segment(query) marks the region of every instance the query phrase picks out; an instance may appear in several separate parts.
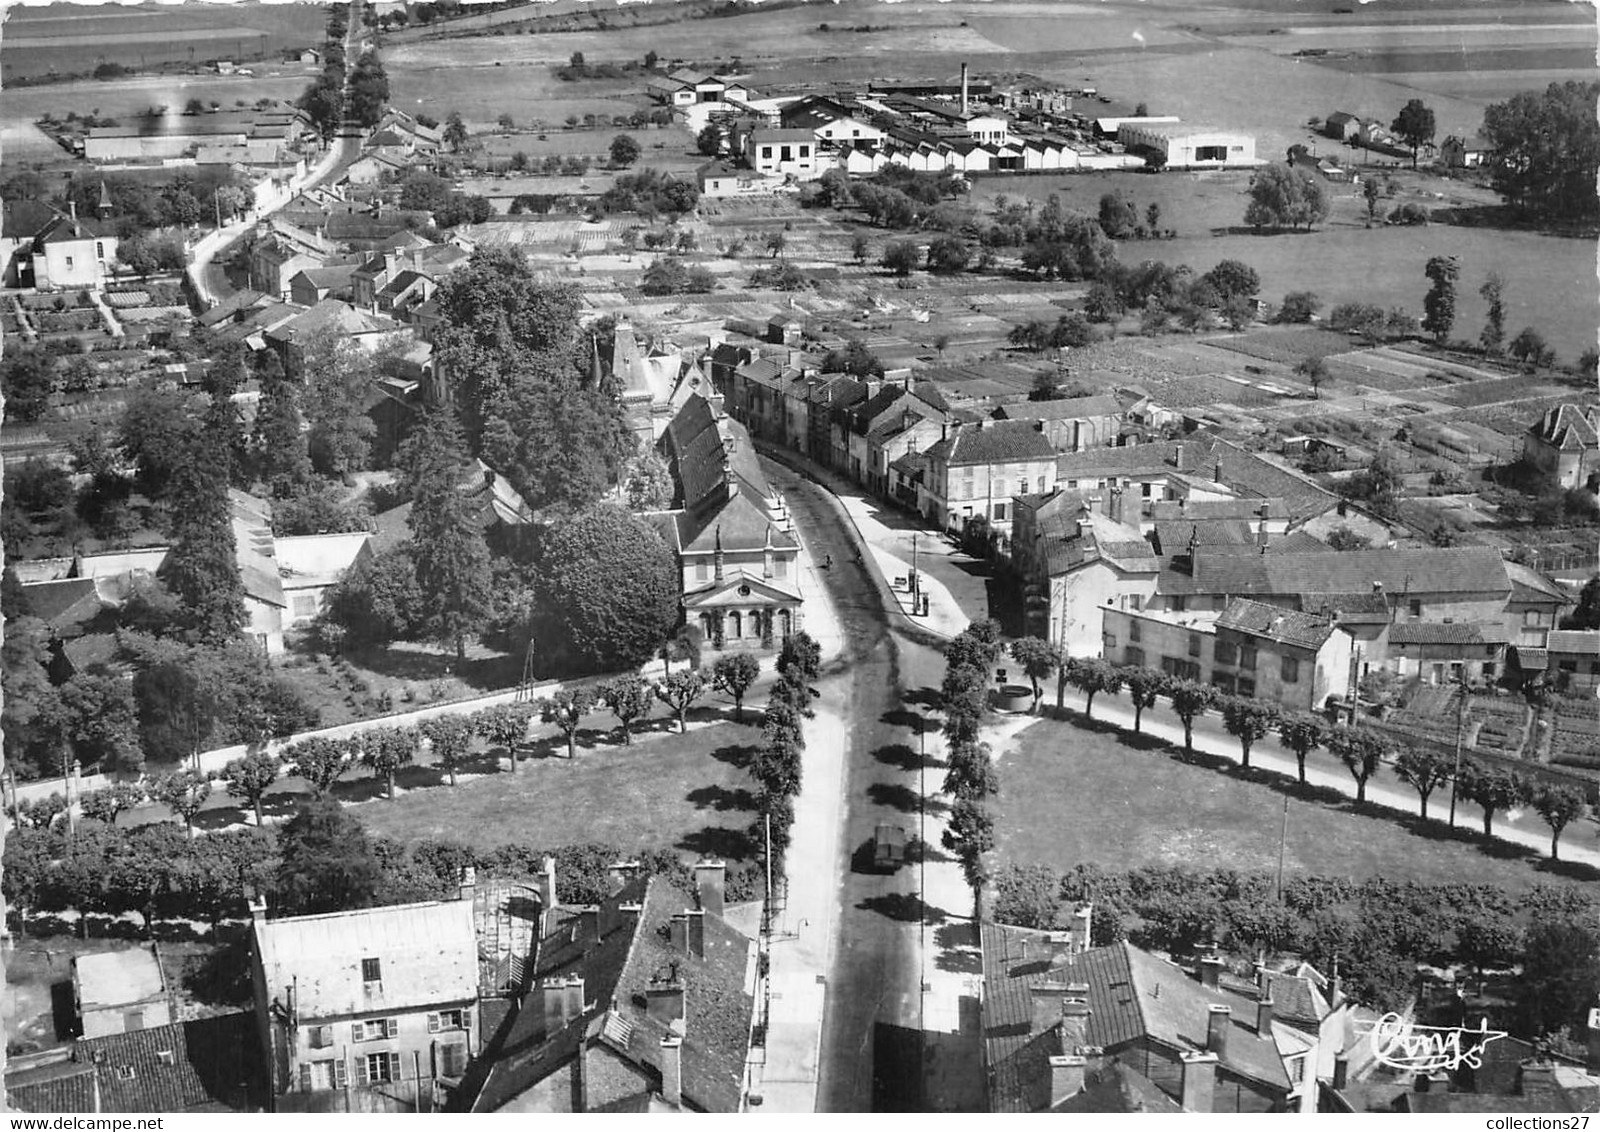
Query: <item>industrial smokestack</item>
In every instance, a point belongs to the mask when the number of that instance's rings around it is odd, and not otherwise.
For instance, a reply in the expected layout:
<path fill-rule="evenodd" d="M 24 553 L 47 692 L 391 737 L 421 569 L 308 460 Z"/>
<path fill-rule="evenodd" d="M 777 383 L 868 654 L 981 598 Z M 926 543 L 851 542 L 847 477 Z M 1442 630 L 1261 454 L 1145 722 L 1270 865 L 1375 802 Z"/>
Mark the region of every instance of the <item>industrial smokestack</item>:
<path fill-rule="evenodd" d="M 961 66 L 961 112 L 964 117 L 969 113 L 969 71 L 968 64 L 963 62 Z"/>

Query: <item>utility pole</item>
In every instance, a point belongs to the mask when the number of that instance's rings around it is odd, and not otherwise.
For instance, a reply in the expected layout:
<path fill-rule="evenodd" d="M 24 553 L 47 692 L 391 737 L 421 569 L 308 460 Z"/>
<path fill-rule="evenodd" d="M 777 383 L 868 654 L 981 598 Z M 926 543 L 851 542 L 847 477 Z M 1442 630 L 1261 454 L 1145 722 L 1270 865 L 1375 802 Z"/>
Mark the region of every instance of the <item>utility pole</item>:
<path fill-rule="evenodd" d="M 1282 825 L 1280 835 L 1280 848 L 1278 860 L 1276 880 L 1276 898 L 1281 902 L 1283 889 L 1283 877 L 1285 865 L 1287 832 L 1289 815 L 1289 797 L 1285 794 L 1283 803 Z"/>
<path fill-rule="evenodd" d="M 1449 816 L 1449 826 L 1454 829 L 1458 796 L 1458 786 L 1463 740 L 1463 726 L 1467 695 L 1466 673 L 1463 667 L 1460 676 L 1457 691 L 1459 697 L 1457 711 L 1453 767 Z"/>

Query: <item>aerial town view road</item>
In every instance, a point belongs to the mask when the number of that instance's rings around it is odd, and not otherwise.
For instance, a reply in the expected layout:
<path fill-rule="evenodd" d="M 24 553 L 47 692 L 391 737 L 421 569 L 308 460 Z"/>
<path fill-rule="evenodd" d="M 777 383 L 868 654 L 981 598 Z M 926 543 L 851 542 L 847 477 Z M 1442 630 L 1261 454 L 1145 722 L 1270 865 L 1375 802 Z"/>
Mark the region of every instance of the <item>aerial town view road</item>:
<path fill-rule="evenodd" d="M 37 1114 L 1118 1113 L 1600 1113 L 1600 123 L 1594 11 L 1554 0 L 489 0 L 10 6 L 0 41 L 0 458 L 4 1107 Z"/>

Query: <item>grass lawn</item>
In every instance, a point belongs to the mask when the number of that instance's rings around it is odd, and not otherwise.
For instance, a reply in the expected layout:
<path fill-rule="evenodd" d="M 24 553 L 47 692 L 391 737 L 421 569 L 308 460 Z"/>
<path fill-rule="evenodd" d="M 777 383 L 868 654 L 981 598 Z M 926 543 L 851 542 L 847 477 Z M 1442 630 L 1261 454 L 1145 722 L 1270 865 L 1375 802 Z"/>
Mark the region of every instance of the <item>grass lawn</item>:
<path fill-rule="evenodd" d="M 625 850 L 673 847 L 688 855 L 713 854 L 738 862 L 754 855 L 744 830 L 755 817 L 752 780 L 744 767 L 745 749 L 759 738 L 750 712 L 744 725 L 719 720 L 680 736 L 668 720 L 659 719 L 629 747 L 614 743 L 608 730 L 582 730 L 576 759 L 568 762 L 558 741 L 549 746 L 547 756 L 521 762 L 516 774 L 496 773 L 451 788 L 431 788 L 361 805 L 354 810 L 371 833 L 412 841 L 424 838 L 453 838 L 483 849 L 510 842 L 530 842 L 545 847 L 591 841 L 613 843 Z"/>
<path fill-rule="evenodd" d="M 997 761 L 1003 789 L 995 803 L 998 859 L 1007 863 L 1043 863 L 1062 872 L 1083 861 L 1114 869 L 1163 864 L 1269 872 L 1277 868 L 1284 793 L 1277 788 L 1181 760 L 1165 748 L 1139 745 L 1137 736 L 1076 725 L 1040 721 L 1023 732 Z M 1500 885 L 1513 892 L 1560 880 L 1564 873 L 1530 866 L 1531 853 L 1497 842 L 1494 855 L 1481 849 L 1482 842 L 1455 841 L 1414 833 L 1415 820 L 1387 811 L 1357 810 L 1352 802 L 1290 798 L 1285 874 L 1410 879 L 1433 884 L 1469 880 Z"/>

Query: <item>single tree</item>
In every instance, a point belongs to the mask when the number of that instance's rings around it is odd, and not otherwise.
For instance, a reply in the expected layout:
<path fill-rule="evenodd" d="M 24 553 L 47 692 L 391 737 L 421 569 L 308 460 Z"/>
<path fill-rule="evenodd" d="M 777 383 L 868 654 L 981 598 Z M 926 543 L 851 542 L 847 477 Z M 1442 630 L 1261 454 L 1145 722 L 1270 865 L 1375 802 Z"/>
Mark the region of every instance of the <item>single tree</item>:
<path fill-rule="evenodd" d="M 745 695 L 758 677 L 760 672 L 759 662 L 748 653 L 740 652 L 720 656 L 712 666 L 711 677 L 713 688 L 731 697 L 735 704 L 737 721 L 742 722 L 742 703 Z"/>
<path fill-rule="evenodd" d="M 775 231 L 768 234 L 765 238 L 765 245 L 770 257 L 776 258 L 782 255 L 787 246 L 787 239 L 783 231 Z"/>
<path fill-rule="evenodd" d="M 1395 759 L 1395 773 L 1400 779 L 1413 787 L 1418 793 L 1420 802 L 1420 816 L 1426 819 L 1428 799 L 1435 790 L 1450 780 L 1452 769 L 1451 763 L 1443 757 L 1425 749 L 1406 749 Z"/>
<path fill-rule="evenodd" d="M 704 127 L 697 135 L 696 142 L 698 151 L 704 156 L 716 156 L 721 150 L 723 135 L 722 129 L 714 122 Z"/>
<path fill-rule="evenodd" d="M 942 839 L 945 847 L 953 851 L 961 864 L 964 877 L 973 894 L 975 919 L 981 918 L 981 897 L 985 876 L 982 857 L 994 847 L 994 825 L 992 817 L 981 799 L 966 798 L 957 800 L 952 807 Z"/>
<path fill-rule="evenodd" d="M 602 504 L 578 513 L 543 536 L 539 576 L 541 594 L 569 655 L 586 671 L 632 670 L 661 651 L 678 619 L 682 583 L 671 551 L 648 522 L 614 505 Z"/>
<path fill-rule="evenodd" d="M 193 821 L 203 808 L 211 793 L 211 782 L 203 773 L 191 770 L 180 770 L 167 775 L 157 780 L 152 786 L 151 797 L 166 806 L 183 821 L 188 836 L 193 839 L 194 833 Z"/>
<path fill-rule="evenodd" d="M 365 729 L 357 738 L 360 749 L 360 761 L 386 782 L 386 798 L 393 800 L 396 774 L 403 767 L 412 763 L 416 756 L 417 734 L 414 729 L 391 726 L 382 726 Z"/>
<path fill-rule="evenodd" d="M 1296 757 L 1299 782 L 1304 785 L 1306 781 L 1306 760 L 1309 753 L 1323 744 L 1325 732 L 1322 722 L 1315 716 L 1303 713 L 1296 713 L 1283 716 L 1278 725 L 1278 735 L 1283 745 L 1293 751 Z"/>
<path fill-rule="evenodd" d="M 616 677 L 600 686 L 598 690 L 599 698 L 619 722 L 619 729 L 624 745 L 632 745 L 632 721 L 648 717 L 653 700 L 651 686 L 638 675 L 631 673 Z"/>
<path fill-rule="evenodd" d="M 1341 760 L 1357 784 L 1357 803 L 1365 801 L 1367 783 L 1378 771 L 1388 750 L 1387 746 L 1381 738 L 1370 732 L 1355 728 L 1336 728 L 1329 732 L 1325 740 L 1325 746 Z"/>
<path fill-rule="evenodd" d="M 998 870 L 993 879 L 993 901 L 990 911 L 994 922 L 1028 928 L 1048 930 L 1055 928 L 1061 900 L 1061 877 L 1050 867 L 1042 864 L 1026 865 L 1008 863 Z"/>
<path fill-rule="evenodd" d="M 549 697 L 541 699 L 538 703 L 541 722 L 555 725 L 563 735 L 566 742 L 569 760 L 575 758 L 576 735 L 585 716 L 591 712 L 595 703 L 594 694 L 586 689 L 561 689 Z"/>
<path fill-rule="evenodd" d="M 973 798 L 980 799 L 999 793 L 998 777 L 993 767 L 991 750 L 987 744 L 973 741 L 961 743 L 951 748 L 948 755 L 948 768 L 942 791 L 955 798 Z"/>
<path fill-rule="evenodd" d="M 1327 365 L 1323 357 L 1315 355 L 1310 355 L 1301 359 L 1295 366 L 1295 373 L 1304 379 L 1313 389 L 1314 398 L 1320 399 L 1320 389 L 1327 381 L 1329 374 Z"/>
<path fill-rule="evenodd" d="M 777 661 L 777 671 L 785 680 L 807 686 L 813 684 L 820 676 L 821 651 L 820 646 L 811 635 L 802 629 L 793 633 L 783 642 Z"/>
<path fill-rule="evenodd" d="M 611 164 L 616 167 L 624 167 L 631 166 L 640 158 L 641 148 L 638 142 L 630 136 L 625 134 L 619 134 L 610 142 L 609 153 Z"/>
<path fill-rule="evenodd" d="M 279 832 L 280 863 L 277 874 L 276 894 L 283 910 L 291 914 L 312 914 L 349 911 L 371 905 L 380 883 L 380 870 L 371 845 L 359 821 L 331 799 L 321 799 L 304 806 Z"/>
<path fill-rule="evenodd" d="M 1546 785 L 1537 790 L 1531 798 L 1532 805 L 1552 831 L 1551 860 L 1557 860 L 1561 835 L 1568 824 L 1584 815 L 1589 810 L 1582 793 L 1574 787 Z"/>
<path fill-rule="evenodd" d="M 290 774 L 302 778 L 312 789 L 313 798 L 320 799 L 327 796 L 335 783 L 350 765 L 350 747 L 347 742 L 314 735 L 297 743 L 286 752 L 285 758 Z"/>
<path fill-rule="evenodd" d="M 1485 767 L 1473 762 L 1469 762 L 1462 766 L 1457 783 L 1458 794 L 1480 806 L 1483 811 L 1483 830 L 1486 837 L 1493 835 L 1493 819 L 1496 814 L 1515 807 L 1529 798 L 1528 785 L 1518 776 L 1502 769 Z"/>
<path fill-rule="evenodd" d="M 887 245 L 880 261 L 881 266 L 898 276 L 909 276 L 916 268 L 921 257 L 916 241 L 908 239 L 893 240 Z"/>
<path fill-rule="evenodd" d="M 1506 334 L 1505 327 L 1504 278 L 1497 272 L 1491 272 L 1480 288 L 1479 293 L 1488 306 L 1484 328 L 1480 334 L 1480 344 L 1487 354 L 1497 356 L 1503 351 Z"/>
<path fill-rule="evenodd" d="M 803 744 L 798 741 L 796 733 L 785 727 L 764 727 L 761 741 L 753 755 L 750 768 L 752 775 L 766 792 L 792 797 L 799 794 L 803 769 L 801 754 Z"/>
<path fill-rule="evenodd" d="M 1550 352 L 1541 333 L 1532 327 L 1524 327 L 1511 341 L 1508 351 L 1512 357 L 1531 371 L 1538 369 L 1544 363 Z"/>
<path fill-rule="evenodd" d="M 1164 694 L 1170 678 L 1158 670 L 1146 667 L 1129 665 L 1122 668 L 1122 680 L 1129 693 L 1135 714 L 1134 733 L 1141 733 L 1143 712 L 1156 704 L 1159 697 Z"/>
<path fill-rule="evenodd" d="M 447 117 L 442 134 L 442 140 L 454 151 L 458 152 L 468 139 L 469 133 L 462 118 L 458 112 L 452 111 Z"/>
<path fill-rule="evenodd" d="M 701 673 L 693 669 L 685 669 L 671 673 L 652 687 L 655 697 L 671 708 L 678 723 L 680 734 L 687 731 L 687 713 L 690 707 L 702 697 L 706 689 L 705 681 Z"/>
<path fill-rule="evenodd" d="M 516 773 L 516 749 L 526 738 L 529 720 L 529 713 L 525 705 L 497 705 L 474 714 L 472 721 L 475 732 L 491 744 L 505 747 L 512 774 Z"/>
<path fill-rule="evenodd" d="M 1042 696 L 1042 681 L 1061 668 L 1063 658 L 1060 648 L 1038 637 L 1023 637 L 1011 643 L 1010 653 L 1030 682 L 1033 697 L 1030 711 L 1036 713 Z"/>
<path fill-rule="evenodd" d="M 1162 211 L 1159 202 L 1152 201 L 1146 208 L 1145 217 L 1147 230 L 1153 237 L 1158 233 Z"/>
<path fill-rule="evenodd" d="M 474 732 L 471 724 L 466 717 L 453 714 L 434 716 L 418 724 L 418 730 L 431 746 L 433 758 L 445 767 L 451 787 L 457 786 L 457 769 L 468 758 Z"/>
<path fill-rule="evenodd" d="M 488 550 L 474 501 L 460 489 L 462 474 L 459 461 L 466 447 L 455 412 L 447 405 L 429 410 L 407 440 L 400 454 L 403 482 L 411 489 L 412 505 L 407 523 L 412 535 L 412 553 L 429 636 L 454 650 L 458 663 L 465 660 L 467 637 L 476 635 L 487 622 L 493 596 L 493 582 Z"/>
<path fill-rule="evenodd" d="M 1186 752 L 1192 752 L 1192 731 L 1194 721 L 1217 703 L 1219 694 L 1214 686 L 1187 679 L 1174 679 L 1164 692 L 1183 725 L 1184 729 Z"/>
<path fill-rule="evenodd" d="M 1422 329 L 1433 336 L 1439 345 L 1444 345 L 1452 329 L 1455 317 L 1456 284 L 1459 277 L 1459 263 L 1454 256 L 1435 256 L 1428 260 L 1425 271 L 1426 276 L 1432 281 L 1424 300 L 1425 316 L 1422 323 Z"/>
<path fill-rule="evenodd" d="M 1412 149 L 1413 157 L 1413 168 L 1417 167 L 1419 150 L 1434 139 L 1436 129 L 1434 112 L 1419 99 L 1412 99 L 1407 102 L 1391 125 L 1392 132 Z"/>
<path fill-rule="evenodd" d="M 870 253 L 870 246 L 868 238 L 864 233 L 857 231 L 852 238 L 851 249 L 852 257 L 856 263 L 865 263 Z"/>
<path fill-rule="evenodd" d="M 1067 682 L 1085 695 L 1085 716 L 1092 719 L 1092 706 L 1095 695 L 1101 692 L 1114 693 L 1120 690 L 1123 678 L 1120 668 L 1101 658 L 1071 658 L 1065 661 L 1063 669 Z"/>
<path fill-rule="evenodd" d="M 114 826 L 118 816 L 142 804 L 146 796 L 144 790 L 137 784 L 125 782 L 115 782 L 105 788 L 85 794 L 80 799 L 80 806 L 83 816 L 101 821 L 110 826 Z"/>
<path fill-rule="evenodd" d="M 1247 769 L 1250 765 L 1250 757 L 1253 745 L 1271 734 L 1280 721 L 1282 715 L 1276 705 L 1269 702 L 1246 697 L 1232 696 L 1223 701 L 1222 712 L 1225 729 L 1239 741 L 1242 756 L 1241 765 Z"/>
<path fill-rule="evenodd" d="M 1370 229 L 1377 218 L 1382 199 L 1381 188 L 1376 178 L 1369 177 L 1364 180 L 1362 189 L 1366 207 L 1366 227 Z"/>
<path fill-rule="evenodd" d="M 282 760 L 264 750 L 258 750 L 231 762 L 224 769 L 227 794 L 244 800 L 252 809 L 257 827 L 264 825 L 261 807 L 262 798 L 278 778 Z"/>

